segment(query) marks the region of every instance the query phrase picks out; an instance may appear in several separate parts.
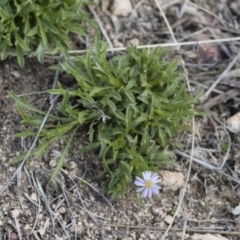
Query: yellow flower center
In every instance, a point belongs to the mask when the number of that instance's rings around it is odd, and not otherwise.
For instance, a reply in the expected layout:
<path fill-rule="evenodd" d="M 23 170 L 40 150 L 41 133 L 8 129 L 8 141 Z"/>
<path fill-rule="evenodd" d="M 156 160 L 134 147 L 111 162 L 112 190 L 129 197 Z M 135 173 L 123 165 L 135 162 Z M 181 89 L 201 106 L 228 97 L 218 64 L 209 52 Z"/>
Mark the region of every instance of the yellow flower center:
<path fill-rule="evenodd" d="M 148 180 L 145 182 L 145 187 L 147 188 L 151 188 L 152 186 L 152 182 Z"/>

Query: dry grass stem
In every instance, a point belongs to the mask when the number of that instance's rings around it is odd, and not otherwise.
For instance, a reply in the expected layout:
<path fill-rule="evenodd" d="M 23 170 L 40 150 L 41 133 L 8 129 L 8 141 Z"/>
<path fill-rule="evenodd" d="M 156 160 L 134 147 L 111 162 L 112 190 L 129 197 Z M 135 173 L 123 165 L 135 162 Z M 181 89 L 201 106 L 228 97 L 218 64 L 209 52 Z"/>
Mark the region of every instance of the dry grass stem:
<path fill-rule="evenodd" d="M 209 170 L 213 170 L 228 178 L 238 184 L 240 184 L 240 179 L 235 178 L 223 172 L 220 167 L 216 167 L 201 160 L 195 157 L 191 157 L 193 158 L 190 157 L 192 156 L 178 150 L 175 150 L 174 152 L 179 155 L 187 159 L 193 159 L 191 160 L 195 163 L 196 163 L 201 166 Z"/>
<path fill-rule="evenodd" d="M 199 44 L 217 43 L 234 42 L 240 41 L 240 37 L 233 37 L 229 38 L 224 38 L 214 39 L 195 41 L 180 42 L 174 43 L 169 43 L 155 44 L 141 45 L 136 47 L 139 49 L 152 48 L 161 47 L 165 48 L 166 47 L 175 47 L 177 48 L 181 46 L 196 46 Z M 127 47 L 120 47 L 118 48 L 108 48 L 107 51 L 110 52 L 126 51 L 127 49 Z M 81 54 L 86 52 L 88 50 L 72 50 L 67 52 L 70 54 Z M 46 57 L 55 58 L 61 58 L 60 56 L 56 56 L 56 57 L 47 54 L 46 52 Z"/>
<path fill-rule="evenodd" d="M 221 231 L 208 229 L 207 227 L 202 227 L 202 229 L 194 228 L 194 227 L 192 228 L 186 228 L 186 232 L 191 233 L 202 233 L 207 234 L 205 233 L 218 234 L 222 234 L 226 235 L 226 234 L 235 236 L 239 236 L 239 232 L 235 231 Z M 139 230 L 147 229 L 151 232 L 167 231 L 166 230 L 166 228 L 157 227 L 145 226 L 139 226 L 127 225 L 109 224 L 104 224 L 101 226 L 109 227 L 113 227 L 124 228 L 129 229 L 127 228 Z M 170 231 L 173 232 L 182 232 L 182 228 L 171 228 Z"/>
<path fill-rule="evenodd" d="M 189 181 L 192 163 L 193 151 L 194 147 L 194 143 L 195 125 L 195 120 L 193 116 L 192 121 L 192 136 L 191 141 L 192 139 L 191 149 L 191 153 L 189 166 L 186 178 L 186 181 L 180 198 L 179 203 L 175 212 L 173 216 L 173 218 L 171 222 L 161 238 L 161 240 L 164 240 L 166 237 L 169 231 L 172 226 L 175 219 L 180 210 L 186 191 L 188 182 Z M 155 0 L 155 2 L 159 10 L 162 15 L 170 33 L 175 43 L 177 43 L 177 41 L 170 25 L 168 20 L 165 15 L 165 14 L 157 0 Z M 186 74 L 186 81 L 188 88 L 189 91 L 192 91 L 191 90 L 188 77 Z M 183 58 L 180 56 L 181 63 L 184 70 L 186 70 Z M 184 229 L 182 235 L 184 236 Z M 177 49 L 179 49 L 179 46 L 177 46 Z"/>
<path fill-rule="evenodd" d="M 204 95 L 205 98 L 207 98 L 212 91 L 217 85 L 225 76 L 229 71 L 236 63 L 238 61 L 240 57 L 240 53 L 238 53 L 234 58 L 228 65 L 227 67 L 217 79 L 212 85 L 209 89 Z"/>
<path fill-rule="evenodd" d="M 88 6 L 88 7 L 90 11 L 93 15 L 98 25 L 101 32 L 109 45 L 110 48 L 113 48 L 113 45 L 107 33 L 107 32 L 104 27 L 100 19 L 94 9 L 90 6 Z"/>
<path fill-rule="evenodd" d="M 34 149 L 39 138 L 41 132 L 47 120 L 50 113 L 55 105 L 55 102 L 57 98 L 56 96 L 51 103 L 51 104 L 48 111 L 45 116 L 40 126 L 32 144 L 24 159 L 22 161 L 20 165 L 19 165 L 14 173 L 8 182 L 6 183 L 5 184 L 0 191 L 0 195 L 5 191 L 8 186 L 10 186 L 16 176 L 19 181 L 20 181 L 21 176 L 21 172 L 24 165 L 26 161 L 30 155 L 32 150 Z"/>

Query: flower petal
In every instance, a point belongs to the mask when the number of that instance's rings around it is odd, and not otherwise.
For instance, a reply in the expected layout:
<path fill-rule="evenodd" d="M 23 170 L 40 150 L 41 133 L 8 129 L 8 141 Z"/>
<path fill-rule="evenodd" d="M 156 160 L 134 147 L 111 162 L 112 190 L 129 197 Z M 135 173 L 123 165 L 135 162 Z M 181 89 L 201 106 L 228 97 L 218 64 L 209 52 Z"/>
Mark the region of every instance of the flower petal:
<path fill-rule="evenodd" d="M 161 189 L 162 187 L 157 184 L 153 184 L 152 187 L 152 188 Z"/>
<path fill-rule="evenodd" d="M 152 173 L 150 171 L 146 171 L 142 173 L 143 177 L 145 181 L 152 179 L 151 178 Z"/>
<path fill-rule="evenodd" d="M 148 195 L 148 190 L 150 189 L 147 188 L 146 187 L 142 193 L 141 197 L 144 198 L 146 198 Z"/>
<path fill-rule="evenodd" d="M 134 182 L 135 185 L 140 186 L 145 186 L 145 181 L 142 179 L 138 177 L 136 177 L 136 180 Z"/>
<path fill-rule="evenodd" d="M 151 198 L 152 196 L 152 188 L 150 188 L 148 193 L 148 197 Z"/>
<path fill-rule="evenodd" d="M 159 180 L 154 180 L 153 183 L 156 183 L 154 184 L 161 182 L 161 179 L 157 179 Z"/>
<path fill-rule="evenodd" d="M 134 183 L 135 185 L 140 186 L 145 186 L 145 183 L 141 182 L 137 180 L 135 180 Z"/>
<path fill-rule="evenodd" d="M 159 189 L 155 188 L 152 188 L 152 193 L 155 195 L 159 195 Z"/>
<path fill-rule="evenodd" d="M 159 178 L 158 174 L 156 173 L 155 172 L 152 176 L 152 179 L 156 177 Z"/>
<path fill-rule="evenodd" d="M 161 181 L 161 180 L 157 174 L 155 173 L 151 178 L 151 179 L 153 183 L 157 183 Z"/>
<path fill-rule="evenodd" d="M 145 187 L 141 187 L 137 189 L 136 192 L 140 192 L 145 190 Z"/>

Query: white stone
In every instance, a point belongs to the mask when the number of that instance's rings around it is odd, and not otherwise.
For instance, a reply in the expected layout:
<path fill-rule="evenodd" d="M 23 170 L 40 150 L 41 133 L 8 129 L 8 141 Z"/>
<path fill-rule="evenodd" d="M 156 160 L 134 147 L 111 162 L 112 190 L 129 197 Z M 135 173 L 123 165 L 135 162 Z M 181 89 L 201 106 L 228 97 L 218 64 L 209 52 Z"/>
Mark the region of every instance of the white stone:
<path fill-rule="evenodd" d="M 210 234 L 194 234 L 191 239 L 192 240 L 228 240 L 228 238 L 226 238 L 218 234 L 214 235 Z"/>
<path fill-rule="evenodd" d="M 239 205 L 233 209 L 232 212 L 234 215 L 239 215 L 240 213 L 240 205 Z"/>
<path fill-rule="evenodd" d="M 129 15 L 132 11 L 132 7 L 131 2 L 130 0 L 115 0 L 114 3 L 114 5 L 113 14 L 117 16 L 121 16 L 125 17 Z"/>
<path fill-rule="evenodd" d="M 231 132 L 235 133 L 239 133 L 240 131 L 240 112 L 238 112 L 238 113 L 229 118 L 226 123 L 227 123 L 228 128 Z"/>
<path fill-rule="evenodd" d="M 170 190 L 175 191 L 177 190 L 184 185 L 184 175 L 180 172 L 161 171 L 160 171 L 160 174 L 162 178 L 162 182 L 163 186 Z"/>
<path fill-rule="evenodd" d="M 174 218 L 170 215 L 168 215 L 164 218 L 164 222 L 170 225 L 172 223 L 173 219 Z"/>

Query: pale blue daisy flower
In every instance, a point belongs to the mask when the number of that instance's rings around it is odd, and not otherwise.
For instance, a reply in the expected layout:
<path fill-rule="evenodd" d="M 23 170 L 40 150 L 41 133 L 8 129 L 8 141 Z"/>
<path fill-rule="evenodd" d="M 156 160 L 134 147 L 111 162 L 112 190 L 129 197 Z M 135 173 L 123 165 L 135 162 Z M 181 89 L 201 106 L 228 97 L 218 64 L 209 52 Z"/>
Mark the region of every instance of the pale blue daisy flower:
<path fill-rule="evenodd" d="M 158 173 L 154 173 L 154 174 L 150 171 L 144 171 L 146 172 L 142 172 L 143 179 L 139 177 L 136 177 L 136 179 L 134 182 L 135 186 L 136 185 L 141 187 L 137 189 L 137 192 L 142 192 L 141 197 L 144 198 L 151 198 L 153 194 L 154 195 L 158 195 L 161 188 L 157 183 L 159 183 L 161 180 L 157 174 Z"/>

